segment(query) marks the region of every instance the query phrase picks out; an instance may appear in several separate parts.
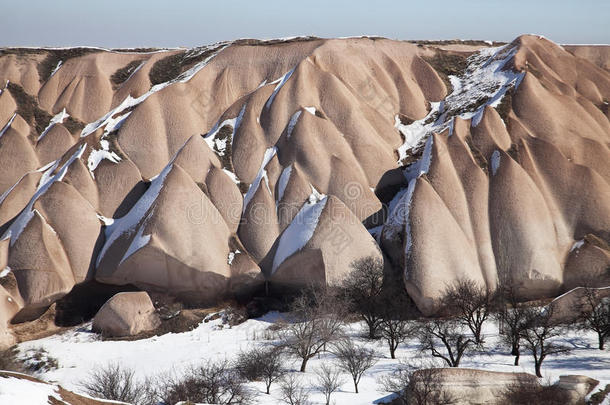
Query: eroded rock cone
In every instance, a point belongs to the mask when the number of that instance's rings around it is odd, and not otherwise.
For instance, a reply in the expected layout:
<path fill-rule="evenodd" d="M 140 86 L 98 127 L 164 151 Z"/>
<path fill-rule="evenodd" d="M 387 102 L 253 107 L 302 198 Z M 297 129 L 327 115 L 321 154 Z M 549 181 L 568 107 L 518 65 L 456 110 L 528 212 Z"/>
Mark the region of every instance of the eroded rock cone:
<path fill-rule="evenodd" d="M 352 259 L 365 255 L 385 257 L 421 311 L 433 313 L 447 284 L 466 277 L 494 291 L 500 280 L 513 280 L 524 300 L 548 298 L 578 286 L 581 278 L 593 278 L 598 287 L 608 285 L 610 257 L 610 75 L 607 49 L 596 47 L 563 47 L 539 36 L 524 35 L 505 45 L 413 43 L 376 38 L 323 39 L 310 38 L 270 41 L 233 41 L 186 50 L 111 52 L 98 49 L 42 50 L 31 52 L 3 48 L 0 57 L 0 238 L 10 241 L 7 258 L 23 301 L 11 322 L 33 319 L 79 284 L 92 280 L 115 285 L 131 284 L 206 304 L 259 290 L 262 281 L 302 287 L 304 281 L 331 284 L 347 274 Z M 312 195 L 327 196 L 326 205 L 351 215 L 347 223 L 322 205 L 307 207 L 307 217 L 317 221 L 309 226 L 296 226 L 298 214 Z M 46 58 L 63 61 L 55 72 L 38 69 Z M 352 242 L 340 248 L 344 231 Z M 447 69 L 458 73 L 448 80 Z"/>

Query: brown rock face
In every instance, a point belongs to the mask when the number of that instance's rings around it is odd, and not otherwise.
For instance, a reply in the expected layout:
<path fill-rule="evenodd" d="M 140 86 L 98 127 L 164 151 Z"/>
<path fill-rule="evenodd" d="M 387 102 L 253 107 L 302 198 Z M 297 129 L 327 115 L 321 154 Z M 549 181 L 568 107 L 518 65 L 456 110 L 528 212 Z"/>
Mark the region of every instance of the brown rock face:
<path fill-rule="evenodd" d="M 150 298 L 146 292 L 123 292 L 115 295 L 106 302 L 98 312 L 94 318 L 92 327 L 93 331 L 101 333 L 105 336 L 110 337 L 116 337 L 133 336 L 143 332 L 153 330 L 159 326 L 160 320 L 157 314 Z"/>
<path fill-rule="evenodd" d="M 70 51 L 1 49 L 0 53 L 0 255 L 16 284 L 6 292 L 17 304 L 1 308 L 0 322 L 33 319 L 78 284 L 91 280 L 167 293 L 194 303 L 207 304 L 252 293 L 267 283 L 274 290 L 314 283 L 333 284 L 344 278 L 354 260 L 368 255 L 388 259 L 387 267 L 402 275 L 406 289 L 424 314 L 434 312 L 443 289 L 458 278 L 469 278 L 493 290 L 503 280 L 518 284 L 523 299 L 550 297 L 577 286 L 582 278 L 593 279 L 601 287 L 610 284 L 610 76 L 608 47 L 562 47 L 537 36 L 523 36 L 504 46 L 435 45 L 366 38 L 228 42 L 190 50 L 146 53 L 75 49 Z M 63 60 L 55 73 L 40 64 L 47 58 Z M 462 72 L 448 78 L 445 71 Z"/>

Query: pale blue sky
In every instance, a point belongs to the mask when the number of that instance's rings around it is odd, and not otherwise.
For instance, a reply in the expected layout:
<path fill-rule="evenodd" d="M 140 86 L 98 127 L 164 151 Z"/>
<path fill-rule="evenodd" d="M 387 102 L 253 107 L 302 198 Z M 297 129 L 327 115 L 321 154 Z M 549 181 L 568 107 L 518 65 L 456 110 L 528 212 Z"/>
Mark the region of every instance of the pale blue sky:
<path fill-rule="evenodd" d="M 0 20 L 0 46 L 66 46 L 85 45 L 111 47 L 156 46 L 160 47 L 191 46 L 238 38 L 267 38 L 311 34 L 324 37 L 351 36 L 367 34 L 399 39 L 484 39 L 508 41 L 523 33 L 542 34 L 558 43 L 610 43 L 610 0 L 551 1 L 523 0 L 462 0 L 396 1 L 378 0 L 324 1 L 320 0 L 290 1 L 189 0 L 181 1 L 116 1 L 58 0 L 34 1 L 4 0 Z"/>

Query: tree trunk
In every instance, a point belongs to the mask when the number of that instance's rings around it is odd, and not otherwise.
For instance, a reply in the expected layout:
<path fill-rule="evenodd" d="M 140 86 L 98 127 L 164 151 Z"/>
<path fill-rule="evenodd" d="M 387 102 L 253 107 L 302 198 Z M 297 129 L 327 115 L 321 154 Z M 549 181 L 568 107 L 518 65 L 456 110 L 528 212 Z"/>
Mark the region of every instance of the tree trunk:
<path fill-rule="evenodd" d="M 390 344 L 390 349 L 391 359 L 395 359 L 395 350 Z"/>
<path fill-rule="evenodd" d="M 355 379 L 354 378 L 355 393 L 359 393 L 358 390 L 358 385 Z"/>
<path fill-rule="evenodd" d="M 270 394 L 270 385 L 272 384 L 266 384 L 266 394 Z"/>
<path fill-rule="evenodd" d="M 602 334 L 600 333 L 598 333 L 598 337 L 599 347 L 600 350 L 604 350 L 604 339 Z"/>
<path fill-rule="evenodd" d="M 541 369 L 541 362 L 537 361 L 536 363 L 535 361 L 535 371 L 536 375 L 538 378 L 542 378 Z"/>
<path fill-rule="evenodd" d="M 519 365 L 519 361 L 520 355 L 518 352 L 517 354 L 515 354 L 514 366 L 518 366 Z"/>
<path fill-rule="evenodd" d="M 376 337 L 376 328 L 374 324 L 372 323 L 368 323 L 368 327 L 369 331 L 368 338 L 372 340 L 374 340 Z"/>
<path fill-rule="evenodd" d="M 300 369 L 300 372 L 304 372 L 306 371 L 306 367 L 308 360 L 308 358 L 303 358 Z"/>
<path fill-rule="evenodd" d="M 482 343 L 481 338 L 481 330 L 479 329 L 475 329 L 474 338 L 475 336 L 475 343 L 478 344 Z"/>

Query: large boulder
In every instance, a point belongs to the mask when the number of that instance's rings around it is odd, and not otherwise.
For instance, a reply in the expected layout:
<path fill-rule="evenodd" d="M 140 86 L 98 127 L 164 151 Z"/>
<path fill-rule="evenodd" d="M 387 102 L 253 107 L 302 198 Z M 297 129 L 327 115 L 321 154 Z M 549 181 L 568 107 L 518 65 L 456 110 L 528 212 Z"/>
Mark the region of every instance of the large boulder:
<path fill-rule="evenodd" d="M 599 381 L 583 375 L 566 375 L 560 376 L 557 387 L 567 391 L 570 398 L 571 403 L 583 403 L 585 398 L 599 383 Z"/>
<path fill-rule="evenodd" d="M 459 405 L 482 404 L 496 404 L 503 393 L 510 387 L 527 385 L 540 386 L 536 376 L 528 373 L 497 372 L 473 369 L 457 368 L 438 369 L 433 376 L 445 392 L 454 399 L 453 404 Z M 427 371 L 423 370 L 415 372 L 424 373 Z"/>
<path fill-rule="evenodd" d="M 160 321 L 149 295 L 145 292 L 123 292 L 115 295 L 106 302 L 94 317 L 92 330 L 108 337 L 116 337 L 133 336 L 143 332 L 154 330 L 160 325 Z"/>
<path fill-rule="evenodd" d="M 596 288 L 589 289 L 582 287 L 577 287 L 563 294 L 552 301 L 549 305 L 553 306 L 552 316 L 555 321 L 567 323 L 575 321 L 580 315 L 582 310 L 592 310 L 592 304 L 596 306 L 605 299 L 610 296 L 610 287 Z"/>
<path fill-rule="evenodd" d="M 531 389 L 535 390 L 543 388 L 535 375 L 522 372 L 502 372 L 460 368 L 443 368 L 439 369 L 416 370 L 415 380 L 420 381 L 422 385 L 431 382 L 438 384 L 445 393 L 451 398 L 454 405 L 470 405 L 474 404 L 481 405 L 485 404 L 492 405 L 504 403 L 503 398 L 505 393 L 521 389 L 527 390 Z M 565 391 L 568 398 L 565 405 L 582 403 L 586 395 L 591 392 L 599 381 L 580 375 L 570 375 L 560 377 L 559 381 L 552 387 Z"/>

